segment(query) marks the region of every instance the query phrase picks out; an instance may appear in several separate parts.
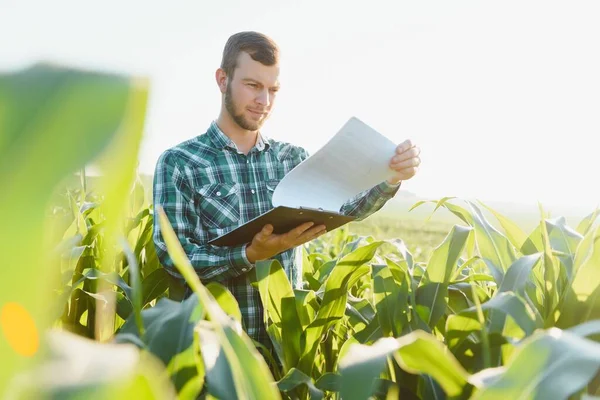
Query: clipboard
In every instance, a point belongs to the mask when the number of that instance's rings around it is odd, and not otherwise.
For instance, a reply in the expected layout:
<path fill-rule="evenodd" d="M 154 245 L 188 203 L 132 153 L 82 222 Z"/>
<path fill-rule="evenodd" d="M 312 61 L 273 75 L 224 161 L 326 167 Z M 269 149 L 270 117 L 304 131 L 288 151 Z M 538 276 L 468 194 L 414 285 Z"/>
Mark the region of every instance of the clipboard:
<path fill-rule="evenodd" d="M 219 246 L 230 246 L 250 243 L 255 235 L 267 224 L 273 224 L 275 234 L 284 233 L 306 222 L 313 222 L 317 225 L 324 224 L 329 232 L 357 218 L 333 210 L 341 210 L 342 205 L 349 199 L 394 176 L 395 172 L 389 167 L 389 161 L 396 151 L 396 144 L 357 118 L 352 116 L 335 135 L 320 149 L 286 174 L 274 190 L 272 201 L 274 208 L 225 234 L 209 241 L 208 244 Z"/>
<path fill-rule="evenodd" d="M 314 222 L 315 226 L 323 224 L 329 232 L 356 219 L 354 216 L 348 216 L 340 213 L 308 208 L 298 208 L 283 206 L 278 206 L 238 227 L 231 231 L 208 242 L 209 244 L 219 246 L 232 246 L 250 243 L 255 235 L 262 230 L 265 225 L 269 224 L 273 225 L 273 233 L 278 234 L 286 233 L 300 225 L 307 222 Z"/>

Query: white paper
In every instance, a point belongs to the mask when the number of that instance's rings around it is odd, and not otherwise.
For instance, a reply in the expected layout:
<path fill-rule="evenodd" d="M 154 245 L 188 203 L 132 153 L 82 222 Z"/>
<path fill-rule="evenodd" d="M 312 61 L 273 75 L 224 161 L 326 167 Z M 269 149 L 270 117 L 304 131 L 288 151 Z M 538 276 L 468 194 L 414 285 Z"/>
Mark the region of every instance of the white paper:
<path fill-rule="evenodd" d="M 328 211 L 338 212 L 344 203 L 361 192 L 367 190 L 392 177 L 395 172 L 389 167 L 389 163 L 398 145 L 353 116 L 331 140 L 323 147 L 287 174 L 275 189 L 272 200 L 274 207 L 280 206 L 318 208 Z"/>

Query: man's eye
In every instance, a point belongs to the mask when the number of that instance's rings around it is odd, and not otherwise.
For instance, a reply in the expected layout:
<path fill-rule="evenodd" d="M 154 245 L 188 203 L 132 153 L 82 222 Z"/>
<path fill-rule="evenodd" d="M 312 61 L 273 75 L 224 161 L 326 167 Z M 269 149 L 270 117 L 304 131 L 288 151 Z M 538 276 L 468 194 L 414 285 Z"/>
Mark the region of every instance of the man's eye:
<path fill-rule="evenodd" d="M 253 88 L 256 88 L 257 86 L 257 84 L 251 83 L 250 83 L 247 85 Z"/>

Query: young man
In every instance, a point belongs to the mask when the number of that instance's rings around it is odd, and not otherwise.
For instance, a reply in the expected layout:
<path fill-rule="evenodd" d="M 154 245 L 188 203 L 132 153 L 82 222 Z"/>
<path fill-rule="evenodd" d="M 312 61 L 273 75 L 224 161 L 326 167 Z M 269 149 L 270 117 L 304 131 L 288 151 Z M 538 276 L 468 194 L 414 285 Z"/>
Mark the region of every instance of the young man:
<path fill-rule="evenodd" d="M 304 224 L 285 234 L 272 234 L 272 226 L 268 225 L 249 243 L 239 246 L 219 247 L 208 245 L 208 241 L 270 210 L 273 191 L 284 175 L 309 156 L 303 148 L 271 139 L 260 134 L 260 129 L 272 111 L 279 86 L 279 51 L 277 45 L 265 35 L 254 32 L 241 32 L 230 37 L 225 46 L 221 66 L 216 72 L 216 82 L 222 95 L 221 111 L 217 119 L 208 128 L 207 132 L 165 151 L 157 162 L 154 180 L 154 207 L 162 206 L 197 274 L 203 282 L 218 281 L 229 289 L 238 301 L 243 317 L 243 325 L 250 337 L 268 346 L 269 340 L 263 325 L 263 313 L 258 291 L 251 285 L 256 260 L 279 259 L 295 288 L 301 281 L 301 272 L 295 260 L 297 247 L 325 233 L 324 226 L 314 226 L 310 223 Z M 419 148 L 407 141 L 398 146 L 396 154 L 390 161 L 390 167 L 397 172 L 395 179 L 380 184 L 348 201 L 341 209 L 342 213 L 363 219 L 381 208 L 398 191 L 401 181 L 413 177 L 420 163 Z M 159 260 L 171 275 L 182 280 L 168 255 L 157 218 L 155 218 L 153 238 Z"/>

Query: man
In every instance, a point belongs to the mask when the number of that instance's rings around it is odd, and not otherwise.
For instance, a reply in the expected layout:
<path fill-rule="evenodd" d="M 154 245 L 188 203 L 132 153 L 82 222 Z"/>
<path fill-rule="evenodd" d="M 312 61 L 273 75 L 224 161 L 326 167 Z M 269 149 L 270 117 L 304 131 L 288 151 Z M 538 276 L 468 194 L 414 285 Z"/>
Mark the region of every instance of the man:
<path fill-rule="evenodd" d="M 208 241 L 272 209 L 271 198 L 277 183 L 291 170 L 309 155 L 303 148 L 271 139 L 260 134 L 260 129 L 272 111 L 279 86 L 279 51 L 277 45 L 265 35 L 254 32 L 241 32 L 230 37 L 225 46 L 221 66 L 216 72 L 216 82 L 222 95 L 221 111 L 217 119 L 209 127 L 207 132 L 165 151 L 157 162 L 154 180 L 154 207 L 162 206 L 197 274 L 203 282 L 218 281 L 229 289 L 238 301 L 243 317 L 243 325 L 250 337 L 269 346 L 269 340 L 263 325 L 263 313 L 258 291 L 251 285 L 256 261 L 275 258 L 281 262 L 293 285 L 297 287 L 301 280 L 301 272 L 295 260 L 297 247 L 324 234 L 326 227 L 304 224 L 285 234 L 274 234 L 269 224 L 246 245 L 226 247 L 207 245 Z M 378 210 L 398 191 L 401 181 L 413 177 L 420 162 L 418 148 L 407 141 L 398 146 L 396 154 L 390 161 L 390 167 L 397 172 L 394 179 L 380 184 L 348 201 L 339 211 L 362 219 Z M 153 238 L 159 259 L 168 272 L 177 279 L 181 279 L 168 254 L 156 217 Z"/>

